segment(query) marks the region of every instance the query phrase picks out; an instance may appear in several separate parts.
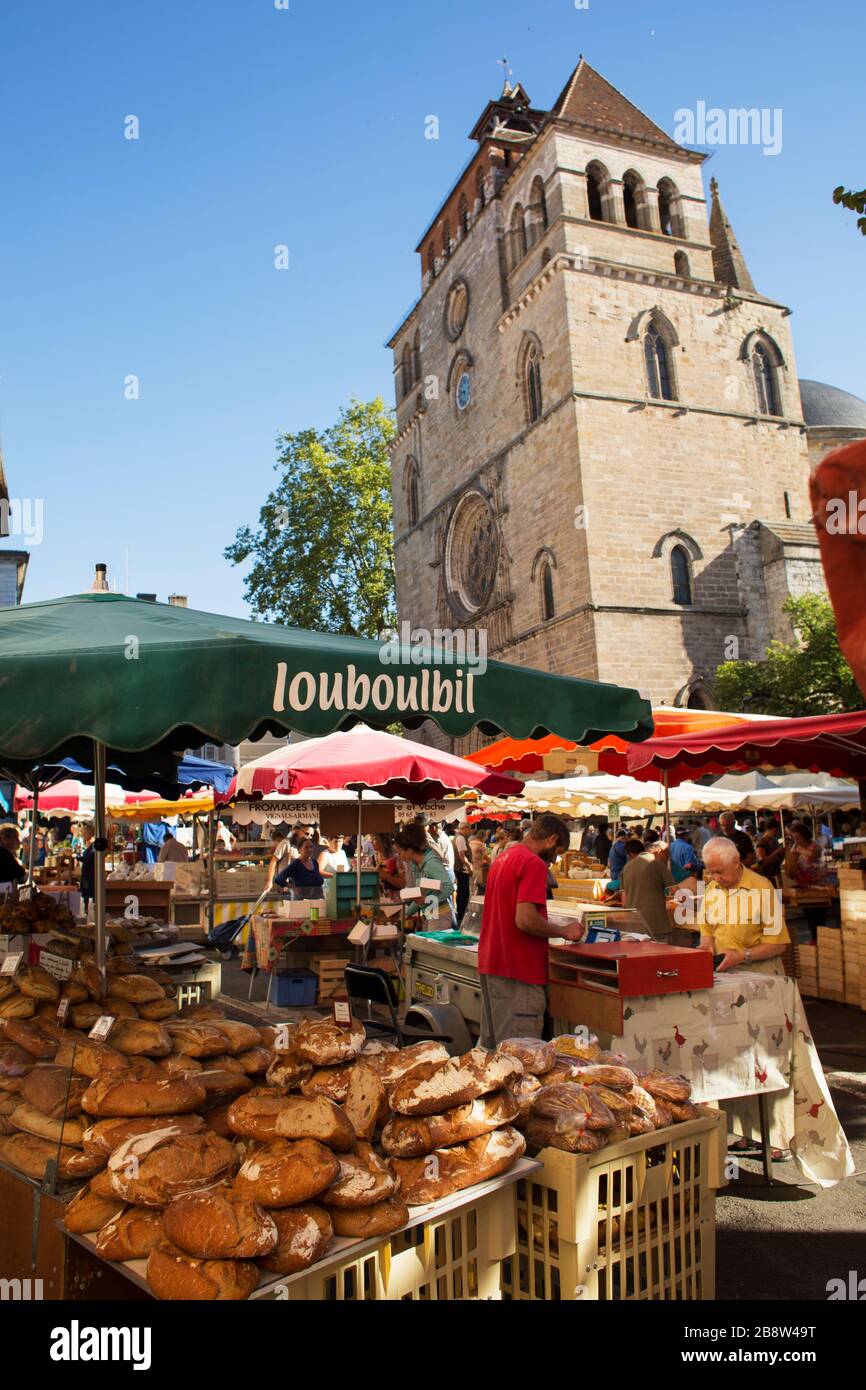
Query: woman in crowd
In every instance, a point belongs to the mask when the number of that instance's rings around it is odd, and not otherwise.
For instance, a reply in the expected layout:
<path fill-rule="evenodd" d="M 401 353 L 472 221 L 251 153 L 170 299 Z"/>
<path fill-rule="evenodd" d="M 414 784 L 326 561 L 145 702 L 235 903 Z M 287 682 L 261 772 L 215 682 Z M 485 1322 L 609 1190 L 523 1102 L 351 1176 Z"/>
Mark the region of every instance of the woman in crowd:
<path fill-rule="evenodd" d="M 394 843 L 397 853 L 405 868 L 406 886 L 419 886 L 422 879 L 435 880 L 440 884 L 435 892 L 431 889 L 422 889 L 423 898 L 407 905 L 406 917 L 430 914 L 428 929 L 442 929 L 456 925 L 450 900 L 455 890 L 455 878 L 441 857 L 430 844 L 424 827 L 416 823 L 410 823 L 400 828 L 394 835 Z"/>
<path fill-rule="evenodd" d="M 313 854 L 314 845 L 312 839 L 306 838 L 300 842 L 297 858 L 292 860 L 277 873 L 274 882 L 280 888 L 290 887 L 293 898 L 307 899 L 321 897 L 324 880 Z"/>
<path fill-rule="evenodd" d="M 387 834 L 374 834 L 372 838 L 380 884 L 383 895 L 393 899 L 397 898 L 400 889 L 406 886 L 406 877 L 392 843 L 392 837 Z"/>

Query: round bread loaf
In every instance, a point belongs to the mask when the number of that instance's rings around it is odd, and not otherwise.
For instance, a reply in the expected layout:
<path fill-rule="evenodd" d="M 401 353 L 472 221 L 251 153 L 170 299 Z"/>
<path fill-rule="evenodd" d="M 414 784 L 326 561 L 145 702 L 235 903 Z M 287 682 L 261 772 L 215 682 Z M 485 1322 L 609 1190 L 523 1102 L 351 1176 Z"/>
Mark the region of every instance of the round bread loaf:
<path fill-rule="evenodd" d="M 141 1003 L 137 1007 L 138 1014 L 143 1019 L 150 1021 L 160 1021 L 176 1015 L 178 1011 L 177 1003 L 173 997 L 166 996 L 162 998 Z"/>
<path fill-rule="evenodd" d="M 516 1057 L 499 1051 L 490 1052 L 480 1048 L 476 1048 L 460 1057 L 460 1063 L 471 1072 L 476 1082 L 475 1096 L 486 1095 L 510 1086 L 524 1073 L 523 1063 Z"/>
<path fill-rule="evenodd" d="M 386 1154 L 397 1157 L 417 1157 L 454 1144 L 462 1143 L 511 1123 L 519 1114 L 518 1103 L 510 1092 L 503 1091 L 490 1096 L 482 1097 L 439 1115 L 432 1115 L 425 1118 L 393 1117 L 382 1131 L 381 1144 Z"/>
<path fill-rule="evenodd" d="M 93 1196 L 121 1203 L 125 1205 L 115 1192 L 113 1184 L 113 1176 L 107 1165 L 90 1178 L 89 1189 Z M 101 1157 L 100 1162 L 105 1163 L 105 1159 Z"/>
<path fill-rule="evenodd" d="M 68 1016 L 71 1020 L 75 1028 L 85 1030 L 92 1028 L 99 1018 L 110 1011 L 103 1003 L 92 1000 L 82 1002 L 71 1005 Z"/>
<path fill-rule="evenodd" d="M 244 1162 L 235 1180 L 235 1191 L 267 1208 L 291 1206 L 307 1202 L 321 1193 L 338 1177 L 340 1169 L 339 1160 L 330 1150 L 317 1141 L 306 1139 L 295 1142 L 277 1139 L 260 1146 L 252 1156 Z"/>
<path fill-rule="evenodd" d="M 48 1162 L 58 1158 L 58 1176 L 64 1179 L 78 1177 L 85 1178 L 99 1171 L 104 1163 L 104 1159 L 85 1156 L 80 1149 L 64 1146 L 29 1133 L 18 1132 L 0 1139 L 0 1160 L 29 1176 L 40 1180 L 44 1179 Z"/>
<path fill-rule="evenodd" d="M 348 1093 L 350 1079 L 357 1063 L 353 1061 L 336 1066 L 319 1068 L 301 1083 L 300 1089 L 304 1096 L 322 1095 L 336 1103 L 341 1104 L 345 1101 Z"/>
<path fill-rule="evenodd" d="M 129 1139 L 112 1153 L 108 1163 L 114 1193 L 138 1206 L 162 1207 L 179 1197 L 211 1185 L 228 1176 L 234 1170 L 235 1156 L 231 1143 L 206 1130 L 195 1134 L 178 1134 L 170 1127 Z"/>
<path fill-rule="evenodd" d="M 69 999 L 71 1003 L 81 1002 L 88 998 L 88 993 L 81 970 L 76 970 L 70 977 L 61 983 L 60 992 L 60 999 Z"/>
<path fill-rule="evenodd" d="M 157 1064 L 161 1071 L 169 1075 L 187 1075 L 194 1074 L 203 1069 L 204 1063 L 185 1054 L 171 1053 L 170 1055 L 159 1060 Z"/>
<path fill-rule="evenodd" d="M 347 1152 L 352 1149 L 356 1137 L 354 1129 L 343 1111 L 325 1096 L 281 1096 L 259 1091 L 235 1100 L 229 1111 L 229 1123 L 235 1133 L 264 1141 L 279 1138 L 294 1140 L 310 1138 L 325 1144 L 337 1151 Z"/>
<path fill-rule="evenodd" d="M 309 1203 L 293 1207 L 272 1210 L 271 1214 L 278 1232 L 278 1243 L 274 1251 L 258 1261 L 263 1270 L 282 1275 L 294 1274 L 313 1265 L 324 1256 L 333 1237 L 334 1229 L 331 1215 L 323 1207 Z"/>
<path fill-rule="evenodd" d="M 0 1002 L 0 1018 L 7 1020 L 25 1020 L 33 1017 L 36 1010 L 36 1001 L 32 998 L 26 996 L 17 991 Z"/>
<path fill-rule="evenodd" d="M 16 983 L 21 994 L 37 1001 L 55 1001 L 59 999 L 60 991 L 60 983 L 42 967 L 38 965 L 31 965 L 19 970 L 16 979 Z"/>
<path fill-rule="evenodd" d="M 475 1184 L 495 1177 L 506 1171 L 525 1152 L 525 1139 L 514 1128 L 506 1127 L 454 1147 L 435 1150 L 433 1154 L 420 1158 L 390 1160 L 390 1167 L 399 1184 L 399 1196 L 410 1206 L 436 1201 Z"/>
<path fill-rule="evenodd" d="M 49 1036 L 42 1027 L 26 1018 L 6 1017 L 3 1022 L 3 1035 L 6 1041 L 16 1044 L 37 1060 L 48 1060 L 54 1057 L 59 1045 L 56 1039 Z M 28 1001 L 31 1017 L 36 1007 L 32 1000 Z"/>
<path fill-rule="evenodd" d="M 387 1089 L 393 1086 L 417 1066 L 438 1064 L 449 1061 L 449 1051 L 439 1042 L 420 1042 L 400 1050 L 377 1053 L 369 1052 L 365 1054 L 366 1064 L 374 1068 L 380 1076 Z"/>
<path fill-rule="evenodd" d="M 331 1208 L 335 1236 L 366 1239 L 390 1234 L 404 1227 L 410 1219 L 409 1207 L 397 1196 L 392 1196 L 374 1205 L 364 1208 L 350 1209 Z"/>
<path fill-rule="evenodd" d="M 101 1197 L 93 1193 L 90 1181 L 76 1195 L 67 1206 L 64 1215 L 64 1225 L 70 1233 L 83 1233 L 98 1230 L 109 1221 L 120 1215 L 124 1208 L 124 1203 L 119 1199 Z"/>
<path fill-rule="evenodd" d="M 104 1260 L 119 1261 L 146 1258 L 157 1243 L 164 1238 L 163 1225 L 163 1214 L 162 1210 L 137 1207 L 133 1207 L 120 1214 L 111 1218 L 99 1229 L 96 1240 L 96 1251 Z"/>
<path fill-rule="evenodd" d="M 550 1070 L 555 1064 L 555 1049 L 553 1043 L 534 1038 L 510 1038 L 498 1044 L 498 1051 L 517 1058 L 521 1063 L 525 1073 L 539 1075 Z"/>
<path fill-rule="evenodd" d="M 287 1090 L 294 1090 L 313 1074 L 313 1064 L 303 1060 L 294 1053 L 289 1052 L 277 1053 L 275 1060 L 267 1067 L 266 1080 L 269 1085 Z"/>
<path fill-rule="evenodd" d="M 245 1074 L 253 1076 L 264 1074 L 270 1066 L 276 1055 L 272 1050 L 260 1045 L 256 1046 L 235 1055 L 234 1061 L 241 1066 Z"/>
<path fill-rule="evenodd" d="M 0 1094 L 0 1116 L 4 1117 L 10 1117 L 21 1103 L 21 1097 L 20 1092 L 10 1091 L 3 1090 Z M 9 1085 L 21 1086 L 19 1082 L 5 1083 Z M 15 1129 L 13 1125 L 10 1130 L 4 1132 L 10 1132 Z"/>
<path fill-rule="evenodd" d="M 395 1178 L 385 1163 L 366 1141 L 358 1141 L 351 1154 L 340 1155 L 338 1176 L 323 1195 L 322 1200 L 326 1206 L 353 1209 L 367 1207 L 381 1202 L 393 1195 L 396 1189 Z"/>
<path fill-rule="evenodd" d="M 220 1030 L 208 1023 L 189 1023 L 179 1020 L 172 1020 L 164 1025 L 169 1033 L 174 1052 L 200 1058 L 218 1056 L 226 1051 L 226 1037 Z"/>
<path fill-rule="evenodd" d="M 17 1129 L 57 1143 L 61 1143 L 80 1148 L 85 1125 L 80 1118 L 71 1118 L 65 1121 L 58 1118 L 52 1118 L 24 1100 L 17 1105 L 10 1118 Z"/>
<path fill-rule="evenodd" d="M 221 1054 L 214 1057 L 210 1057 L 206 1059 L 206 1065 L 208 1069 L 215 1070 L 234 1071 L 244 1074 L 244 1068 L 236 1058 L 229 1054 Z"/>
<path fill-rule="evenodd" d="M 278 1246 L 278 1230 L 271 1216 L 256 1202 L 241 1197 L 229 1189 L 219 1188 L 212 1191 L 194 1194 L 177 1199 L 165 1209 L 164 1224 L 166 1237 L 182 1251 L 197 1258 L 208 1259 L 251 1259 L 269 1255 Z"/>
<path fill-rule="evenodd" d="M 197 1110 L 205 1104 L 207 1090 L 195 1077 L 167 1077 L 157 1080 L 129 1080 L 122 1076 L 110 1076 L 92 1082 L 81 1099 L 82 1109 L 89 1114 L 102 1118 L 134 1118 L 139 1116 L 184 1114 Z"/>
<path fill-rule="evenodd" d="M 206 1106 L 219 1106 L 252 1089 L 253 1081 L 241 1071 L 218 1069 L 207 1066 L 195 1074 L 194 1081 L 206 1089 Z"/>
<path fill-rule="evenodd" d="M 393 1085 L 388 1093 L 391 1109 L 401 1115 L 420 1116 L 440 1113 L 471 1101 L 478 1095 L 478 1081 L 472 1071 L 462 1064 L 462 1058 L 449 1058 L 445 1062 L 425 1063 L 416 1066 Z"/>
<path fill-rule="evenodd" d="M 149 1286 L 158 1298 L 167 1301 L 242 1301 L 248 1299 L 255 1290 L 259 1281 L 259 1271 L 255 1263 L 238 1260 L 198 1260 L 184 1254 L 165 1241 L 151 1250 L 147 1266 L 147 1278 Z"/>
<path fill-rule="evenodd" d="M 342 1028 L 329 1019 L 305 1022 L 300 1025 L 293 1039 L 293 1049 L 302 1060 L 308 1061 L 319 1067 L 334 1065 L 353 1060 L 358 1056 L 366 1040 L 366 1034 L 361 1023 L 353 1018 L 350 1027 Z"/>
<path fill-rule="evenodd" d="M 21 1094 L 26 1102 L 51 1118 L 74 1117 L 81 1112 L 81 1098 L 87 1086 L 87 1080 L 55 1065 L 39 1064 L 21 1078 Z"/>
<path fill-rule="evenodd" d="M 185 1022 L 214 1021 L 221 1021 L 225 1019 L 225 1008 L 213 1002 L 199 1004 L 186 1006 L 179 1011 L 179 1019 Z"/>
<path fill-rule="evenodd" d="M 129 1119 L 121 1118 L 103 1119 L 85 1129 L 82 1138 L 82 1146 L 85 1152 L 100 1155 L 106 1160 L 117 1148 L 130 1139 L 146 1134 L 169 1129 L 176 1134 L 191 1134 L 201 1132 L 206 1126 L 203 1118 L 196 1114 L 158 1116 Z"/>
<path fill-rule="evenodd" d="M 552 1040 L 556 1057 L 568 1056 L 583 1062 L 595 1062 L 601 1058 L 602 1050 L 597 1041 L 584 1041 L 574 1035 L 567 1034 L 557 1036 Z"/>
<path fill-rule="evenodd" d="M 161 1000 L 164 996 L 163 986 L 156 980 L 146 975 L 135 973 L 112 974 L 111 980 L 110 993 L 115 996 L 136 1004 L 157 1000 Z"/>
<path fill-rule="evenodd" d="M 231 1128 L 228 1119 L 228 1112 L 233 1102 L 227 1102 L 209 1109 L 206 1113 L 204 1121 L 206 1129 L 231 1141 L 235 1138 L 234 1132 Z"/>
<path fill-rule="evenodd" d="M 118 1019 L 139 1019 L 139 1014 L 137 1007 L 129 1001 L 116 996 L 108 995 L 100 1004 L 103 1013 L 109 1014 Z"/>
<path fill-rule="evenodd" d="M 212 1026 L 216 1027 L 224 1036 L 226 1041 L 224 1051 L 230 1055 L 234 1055 L 260 1045 L 259 1028 L 246 1023 L 223 1019 L 225 1020 L 214 1021 Z"/>
<path fill-rule="evenodd" d="M 394 1054 L 400 1050 L 396 1043 L 389 1042 L 378 1039 L 369 1039 L 364 1045 L 362 1049 L 361 1056 L 366 1058 L 373 1057 L 384 1057 L 385 1054 Z"/>
<path fill-rule="evenodd" d="M 135 1056 L 140 1055 L 157 1058 L 169 1055 L 172 1050 L 172 1043 L 165 1029 L 160 1023 L 137 1018 L 135 1019 L 120 1019 L 111 1031 L 111 1045 L 122 1054 Z"/>

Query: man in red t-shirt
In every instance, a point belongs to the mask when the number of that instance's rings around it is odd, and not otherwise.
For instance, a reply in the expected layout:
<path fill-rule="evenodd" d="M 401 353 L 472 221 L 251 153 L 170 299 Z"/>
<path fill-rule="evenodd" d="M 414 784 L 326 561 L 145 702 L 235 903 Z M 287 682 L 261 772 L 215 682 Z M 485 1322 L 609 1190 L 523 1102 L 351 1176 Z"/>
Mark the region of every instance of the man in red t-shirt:
<path fill-rule="evenodd" d="M 534 820 L 522 842 L 513 844 L 498 854 L 488 872 L 478 957 L 482 998 L 481 1047 L 492 1048 L 508 1037 L 541 1037 L 546 1007 L 546 986 L 548 979 L 548 938 L 562 936 L 580 940 L 582 924 L 549 924 L 547 917 L 547 867 L 570 845 L 569 831 L 564 821 L 554 814 L 542 814 Z"/>

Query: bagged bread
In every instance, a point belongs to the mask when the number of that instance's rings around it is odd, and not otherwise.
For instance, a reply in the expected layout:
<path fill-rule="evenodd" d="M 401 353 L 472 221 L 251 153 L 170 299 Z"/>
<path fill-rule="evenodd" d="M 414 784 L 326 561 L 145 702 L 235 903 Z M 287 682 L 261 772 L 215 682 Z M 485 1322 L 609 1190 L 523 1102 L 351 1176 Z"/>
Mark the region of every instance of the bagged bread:
<path fill-rule="evenodd" d="M 498 1045 L 498 1051 L 517 1058 L 522 1064 L 524 1073 L 539 1075 L 551 1070 L 555 1064 L 555 1043 L 533 1038 L 509 1038 Z"/>
<path fill-rule="evenodd" d="M 407 1159 L 392 1158 L 389 1165 L 398 1182 L 398 1196 L 410 1206 L 436 1201 L 475 1184 L 493 1178 L 506 1171 L 525 1152 L 525 1139 L 516 1129 L 506 1127 L 456 1146 L 437 1150 L 427 1157 Z"/>
<path fill-rule="evenodd" d="M 509 1088 L 509 1093 L 516 1102 L 518 1109 L 518 1116 L 527 1114 L 531 1108 L 532 1102 L 535 1096 L 542 1087 L 542 1079 L 535 1075 L 527 1074 L 516 1079 Z"/>
<path fill-rule="evenodd" d="M 690 1101 L 676 1102 L 672 1101 L 669 1105 L 674 1122 L 681 1123 L 700 1118 L 702 1111 Z"/>
<path fill-rule="evenodd" d="M 256 1201 L 265 1208 L 299 1205 L 319 1196 L 339 1175 L 339 1160 L 331 1150 L 315 1140 L 305 1139 L 294 1142 L 277 1139 L 260 1146 L 243 1164 L 235 1179 L 234 1189 L 240 1195 Z"/>
<path fill-rule="evenodd" d="M 204 1119 L 198 1114 L 186 1114 L 132 1118 L 110 1118 L 101 1120 L 85 1129 L 82 1138 L 82 1146 L 85 1153 L 102 1156 L 105 1161 L 118 1148 L 130 1139 L 158 1131 L 170 1130 L 174 1134 L 198 1133 L 206 1127 Z"/>
<path fill-rule="evenodd" d="M 575 1130 L 608 1130 L 614 1127 L 615 1119 L 610 1110 L 591 1090 L 576 1083 L 560 1083 L 542 1087 L 533 1100 L 530 1112 L 532 1117 L 543 1117 L 552 1119 L 564 1129 Z"/>
<path fill-rule="evenodd" d="M 634 1079 L 658 1101 L 680 1103 L 687 1101 L 691 1096 L 691 1084 L 685 1077 L 669 1075 L 658 1070 L 652 1070 Z"/>
<path fill-rule="evenodd" d="M 397 1182 L 386 1164 L 366 1141 L 358 1140 L 351 1153 L 340 1155 L 338 1175 L 321 1197 L 326 1206 L 353 1209 L 371 1206 L 381 1202 L 394 1194 Z"/>
<path fill-rule="evenodd" d="M 382 1131 L 381 1146 L 387 1155 L 404 1158 L 417 1157 L 441 1148 L 468 1141 L 511 1123 L 519 1115 L 519 1105 L 511 1092 L 504 1091 L 480 1098 L 440 1114 L 422 1118 L 393 1116 Z"/>
<path fill-rule="evenodd" d="M 618 1123 L 627 1120 L 633 1110 L 633 1106 L 628 1092 L 614 1090 L 607 1086 L 595 1084 L 591 1089 L 591 1093 L 609 1109 Z"/>
<path fill-rule="evenodd" d="M 353 1019 L 349 1028 L 342 1028 L 328 1018 L 312 1022 L 305 1022 L 300 1025 L 293 1039 L 293 1049 L 300 1058 L 320 1067 L 333 1065 L 353 1060 L 359 1055 L 366 1040 L 366 1034 L 361 1023 Z"/>
<path fill-rule="evenodd" d="M 167 1301 L 242 1301 L 248 1299 L 255 1290 L 259 1281 L 259 1270 L 253 1262 L 237 1260 L 198 1260 L 179 1251 L 168 1242 L 164 1241 L 152 1249 L 148 1258 L 147 1279 L 149 1286 L 159 1299 Z"/>
<path fill-rule="evenodd" d="M 641 1086 L 637 1084 L 628 1091 L 623 1093 L 625 1097 L 631 1103 L 632 1107 L 640 1111 L 654 1122 L 657 1110 L 656 1102 L 650 1093 Z"/>
<path fill-rule="evenodd" d="M 166 1238 L 186 1254 L 205 1259 L 252 1259 L 269 1255 L 278 1246 L 278 1229 L 270 1214 L 253 1201 L 239 1196 L 230 1189 L 220 1187 L 211 1191 L 192 1194 L 175 1200 L 165 1210 L 163 1221 Z"/>
<path fill-rule="evenodd" d="M 121 1199 L 112 1197 L 107 1198 L 98 1196 L 91 1191 L 91 1183 L 87 1183 L 67 1205 L 64 1215 L 64 1226 L 70 1233 L 83 1233 L 98 1230 L 108 1222 L 121 1214 L 125 1205 Z"/>
<path fill-rule="evenodd" d="M 339 1152 L 346 1152 L 352 1149 L 356 1138 L 355 1130 L 343 1110 L 324 1096 L 283 1096 L 261 1090 L 235 1100 L 228 1111 L 228 1122 L 234 1133 L 264 1141 L 279 1138 L 292 1140 L 314 1139 Z"/>
<path fill-rule="evenodd" d="M 388 1235 L 403 1228 L 410 1219 L 409 1208 L 399 1196 L 392 1196 L 376 1204 L 362 1208 L 347 1209 L 336 1207 L 331 1208 L 334 1235 L 356 1239 L 367 1239 Z"/>
<path fill-rule="evenodd" d="M 232 1174 L 235 1163 L 234 1150 L 229 1142 L 205 1130 L 194 1134 L 180 1134 L 169 1127 L 128 1139 L 113 1152 L 107 1162 L 114 1194 L 136 1205 L 151 1207 L 163 1207 L 178 1197 L 211 1185 Z"/>
<path fill-rule="evenodd" d="M 553 1118 L 529 1115 L 522 1127 L 527 1141 L 536 1148 L 554 1147 L 573 1153 L 591 1153 L 603 1149 L 608 1141 L 605 1131 L 583 1129 L 566 1124 L 561 1126 Z"/>
<path fill-rule="evenodd" d="M 270 1214 L 277 1228 L 278 1240 L 276 1248 L 269 1254 L 259 1259 L 259 1267 L 269 1272 L 285 1275 L 297 1273 L 317 1262 L 325 1253 L 334 1235 L 333 1217 L 347 1215 L 342 1212 L 330 1213 L 319 1205 L 309 1203 L 291 1207 L 271 1210 Z"/>
<path fill-rule="evenodd" d="M 655 1114 L 653 1118 L 654 1127 L 657 1130 L 669 1127 L 674 1123 L 673 1114 L 668 1104 L 660 1099 L 656 1099 L 656 1103 Z"/>
<path fill-rule="evenodd" d="M 163 1225 L 163 1214 L 161 1210 L 138 1207 L 132 1207 L 111 1218 L 99 1229 L 96 1240 L 96 1251 L 104 1260 L 117 1261 L 146 1258 L 157 1243 L 164 1238 Z"/>
<path fill-rule="evenodd" d="M 614 1090 L 629 1091 L 637 1082 L 637 1078 L 634 1072 L 625 1067 L 608 1065 L 597 1063 L 580 1066 L 575 1078 L 583 1085 L 588 1087 L 597 1086 L 603 1086 Z"/>
<path fill-rule="evenodd" d="M 568 1056 L 585 1063 L 597 1062 L 601 1059 L 602 1050 L 596 1038 L 584 1040 L 575 1035 L 568 1034 L 558 1036 L 553 1039 L 554 1052 L 558 1056 Z"/>
<path fill-rule="evenodd" d="M 150 1115 L 170 1115 L 188 1113 L 199 1109 L 204 1105 L 207 1092 L 197 1077 L 164 1077 L 158 1080 L 132 1080 L 123 1075 L 112 1075 L 93 1081 L 81 1099 L 82 1109 L 91 1115 L 101 1118 L 133 1118 Z"/>

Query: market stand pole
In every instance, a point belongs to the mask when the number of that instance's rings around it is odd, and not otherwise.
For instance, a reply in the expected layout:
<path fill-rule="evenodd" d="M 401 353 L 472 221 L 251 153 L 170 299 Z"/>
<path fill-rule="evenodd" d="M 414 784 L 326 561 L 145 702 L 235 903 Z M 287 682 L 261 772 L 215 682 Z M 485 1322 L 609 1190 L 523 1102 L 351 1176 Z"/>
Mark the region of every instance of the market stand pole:
<path fill-rule="evenodd" d="M 93 740 L 94 756 L 94 813 L 95 827 L 94 850 L 94 876 L 95 944 L 96 966 L 100 976 L 104 998 L 106 983 L 106 927 L 105 922 L 106 900 L 105 875 L 106 827 L 106 795 L 105 790 L 106 768 L 106 747 L 101 741 Z"/>
<path fill-rule="evenodd" d="M 356 903 L 359 915 L 361 904 L 361 854 L 362 832 L 362 806 L 363 790 L 359 788 L 358 795 L 358 826 L 355 856 L 356 864 Z"/>
<path fill-rule="evenodd" d="M 31 815 L 31 826 L 28 856 L 28 870 L 27 887 L 31 896 L 33 889 L 33 878 L 35 862 L 35 850 L 36 830 L 38 814 L 39 783 L 37 778 L 34 788 Z"/>
<path fill-rule="evenodd" d="M 209 936 L 214 932 L 215 906 L 215 842 L 216 838 L 215 831 L 215 810 L 208 813 L 207 835 L 208 893 L 208 926 Z"/>

